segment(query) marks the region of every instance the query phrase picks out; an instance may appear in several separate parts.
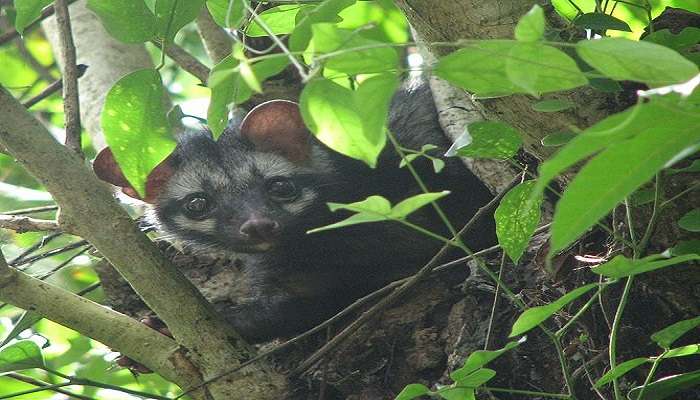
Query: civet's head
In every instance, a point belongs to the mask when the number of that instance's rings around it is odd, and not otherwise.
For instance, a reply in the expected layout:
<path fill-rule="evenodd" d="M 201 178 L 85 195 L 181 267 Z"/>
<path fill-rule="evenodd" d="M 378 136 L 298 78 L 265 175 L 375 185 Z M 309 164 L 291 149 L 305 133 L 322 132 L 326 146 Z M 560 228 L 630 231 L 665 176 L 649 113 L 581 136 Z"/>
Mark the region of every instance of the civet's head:
<path fill-rule="evenodd" d="M 146 183 L 146 195 L 142 199 L 125 178 L 108 148 L 102 151 L 95 160 L 93 167 L 99 178 L 122 188 L 123 193 L 151 204 L 150 219 L 165 237 L 179 241 L 188 249 L 197 252 L 263 252 L 275 248 L 281 241 L 304 234 L 307 229 L 326 223 L 329 216 L 325 202 L 332 200 L 341 188 L 330 159 L 334 156 L 314 140 L 304 125 L 297 104 L 282 100 L 275 100 L 261 104 L 248 113 L 239 125 L 229 127 L 217 142 L 206 132 L 190 133 L 180 140 L 174 152 L 151 172 Z"/>

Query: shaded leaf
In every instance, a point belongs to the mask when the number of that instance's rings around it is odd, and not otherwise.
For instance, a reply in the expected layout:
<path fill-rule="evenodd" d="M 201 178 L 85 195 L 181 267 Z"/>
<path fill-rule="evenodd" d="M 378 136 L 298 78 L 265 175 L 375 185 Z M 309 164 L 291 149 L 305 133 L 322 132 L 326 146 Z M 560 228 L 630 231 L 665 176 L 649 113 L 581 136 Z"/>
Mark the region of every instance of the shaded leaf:
<path fill-rule="evenodd" d="M 430 392 L 429 388 L 421 384 L 409 384 L 398 394 L 395 400 L 411 400 L 423 395 L 429 394 Z"/>
<path fill-rule="evenodd" d="M 522 140 L 518 131 L 507 124 L 499 121 L 480 121 L 469 124 L 464 134 L 458 138 L 445 155 L 450 156 L 456 155 L 475 158 L 484 158 L 507 159 L 515 155 L 522 144 Z"/>
<path fill-rule="evenodd" d="M 546 320 L 562 308 L 584 294 L 597 287 L 598 283 L 593 283 L 578 288 L 564 295 L 554 302 L 543 306 L 533 307 L 523 312 L 518 318 L 513 325 L 509 337 L 518 336 L 534 328 Z"/>
<path fill-rule="evenodd" d="M 249 4 L 249 0 L 207 0 L 206 5 L 214 21 L 220 26 L 224 28 L 229 28 L 236 29 L 242 24 L 246 15 L 246 5 Z"/>
<path fill-rule="evenodd" d="M 670 249 L 670 254 L 674 256 L 678 256 L 690 254 L 695 254 L 700 255 L 700 239 L 694 239 L 696 240 L 679 241 L 674 247 Z"/>
<path fill-rule="evenodd" d="M 673 344 L 677 340 L 691 330 L 694 329 L 700 325 L 700 317 L 697 317 L 677 322 L 651 335 L 651 339 L 664 349 L 669 349 Z"/>
<path fill-rule="evenodd" d="M 153 38 L 156 33 L 156 18 L 151 11 L 146 5 L 143 0 L 124 0 L 116 1 L 112 0 L 108 1 L 102 0 L 88 0 L 87 7 L 97 14 L 106 30 L 115 38 L 126 43 L 139 43 L 147 41 Z"/>
<path fill-rule="evenodd" d="M 52 3 L 52 0 L 14 0 L 14 7 L 16 12 L 15 23 L 15 30 L 21 34 L 24 34 L 24 29 L 33 23 L 41 14 L 42 9 Z"/>
<path fill-rule="evenodd" d="M 44 367 L 44 359 L 41 350 L 37 344 L 30 340 L 23 340 L 11 344 L 0 349 L 0 375 L 5 373 L 10 372 L 33 368 L 40 368 Z"/>
<path fill-rule="evenodd" d="M 504 353 L 512 349 L 525 342 L 526 338 L 523 337 L 516 341 L 512 341 L 502 348 L 497 350 L 479 350 L 475 351 L 470 354 L 462 367 L 452 372 L 450 376 L 452 380 L 457 381 L 464 379 L 470 374 L 480 369 L 485 365 L 498 357 Z"/>
<path fill-rule="evenodd" d="M 564 132 L 558 132 L 550 134 L 546 136 L 540 141 L 543 146 L 550 147 L 560 146 L 567 143 L 577 136 L 574 132 L 566 131 Z"/>
<path fill-rule="evenodd" d="M 685 230 L 692 232 L 700 232 L 700 209 L 694 209 L 685 214 L 678 222 L 678 225 Z"/>
<path fill-rule="evenodd" d="M 700 172 L 700 160 L 693 160 L 690 165 L 687 166 L 687 167 L 675 169 L 673 168 L 669 168 L 667 172 L 669 174 L 683 173 L 696 172 Z"/>
<path fill-rule="evenodd" d="M 665 399 L 681 391 L 700 384 L 700 370 L 688 373 L 665 377 L 651 383 L 647 386 L 643 396 L 639 399 L 638 397 L 641 387 L 637 387 L 631 390 L 628 394 L 628 398 L 643 400 L 660 400 Z"/>
<path fill-rule="evenodd" d="M 295 18 L 301 7 L 300 5 L 280 5 L 266 10 L 259 14 L 259 18 L 265 23 L 272 33 L 278 35 L 291 33 L 294 29 L 295 25 Z M 267 34 L 255 20 L 246 28 L 246 35 L 250 37 L 258 37 L 267 36 Z"/>
<path fill-rule="evenodd" d="M 306 49 L 312 37 L 312 28 L 313 24 L 324 22 L 335 22 L 340 11 L 355 3 L 355 0 L 327 0 L 314 7 L 305 7 L 300 10 L 297 15 L 297 24 L 289 39 L 289 47 L 291 51 L 302 51 Z"/>
<path fill-rule="evenodd" d="M 651 42 L 668 47 L 676 51 L 680 52 L 700 42 L 700 28 L 690 26 L 683 28 L 683 30 L 676 34 L 672 33 L 669 29 L 656 30 L 656 31 L 644 37 L 643 40 Z"/>
<path fill-rule="evenodd" d="M 537 96 L 543 93 L 570 89 L 588 84 L 588 80 L 579 69 L 575 61 L 564 52 L 554 47 L 538 43 L 522 43 L 510 49 L 506 63 L 506 75 L 511 82 L 520 88 L 520 91 Z"/>
<path fill-rule="evenodd" d="M 155 4 L 156 30 L 159 37 L 163 38 L 171 43 L 175 35 L 180 29 L 195 19 L 204 5 L 204 0 L 157 0 Z M 240 4 L 243 1 L 235 1 Z"/>
<path fill-rule="evenodd" d="M 624 362 L 619 364 L 614 368 L 606 373 L 595 383 L 595 387 L 599 388 L 611 382 L 615 379 L 619 378 L 623 376 L 630 371 L 643 364 L 653 362 L 647 358 L 636 358 Z"/>
<path fill-rule="evenodd" d="M 133 72 L 122 78 L 112 87 L 107 95 L 101 117 L 101 124 L 106 141 L 126 178 L 141 196 L 145 196 L 145 182 L 150 171 L 167 157 L 175 147 L 175 141 L 171 136 L 164 103 L 165 90 L 159 73 L 152 69 L 144 69 Z"/>
<path fill-rule="evenodd" d="M 573 21 L 574 25 L 583 29 L 590 29 L 596 31 L 614 30 L 630 32 L 632 31 L 629 25 L 625 22 L 611 15 L 602 13 L 597 13 L 586 13 L 579 16 Z"/>
<path fill-rule="evenodd" d="M 589 40 L 579 41 L 576 45 L 577 52 L 581 58 L 606 76 L 618 80 L 632 80 L 646 83 L 655 86 L 684 82 L 690 79 L 698 73 L 698 67 L 693 63 L 671 49 L 653 43 L 616 38 L 604 38 L 597 40 Z"/>
<path fill-rule="evenodd" d="M 535 201 L 532 201 L 532 190 L 534 189 L 535 181 L 526 181 L 514 187 L 504 196 L 494 214 L 496 225 L 496 233 L 498 238 L 498 242 L 511 259 L 516 264 L 526 249 L 531 238 L 540 221 L 541 211 L 540 209 L 543 198 L 541 194 Z"/>
<path fill-rule="evenodd" d="M 621 255 L 615 257 L 606 263 L 591 269 L 592 272 L 611 278 L 620 278 L 639 274 L 655 270 L 669 266 L 693 260 L 700 259 L 699 255 L 688 255 L 671 258 L 666 258 L 660 254 L 656 254 L 640 259 L 629 259 Z"/>
<path fill-rule="evenodd" d="M 450 192 L 448 191 L 441 191 L 443 192 L 429 193 L 422 193 L 411 197 L 400 202 L 393 207 L 391 211 L 390 218 L 399 219 L 406 217 L 411 213 L 443 197 L 447 196 Z"/>
<path fill-rule="evenodd" d="M 455 381 L 455 386 L 476 388 L 482 385 L 487 382 L 491 379 L 496 376 L 496 371 L 486 368 L 481 368 L 464 377 L 459 380 Z"/>
<path fill-rule="evenodd" d="M 545 19 L 543 10 L 539 5 L 535 4 L 523 17 L 521 17 L 515 28 L 515 38 L 519 41 L 530 42 L 539 40 L 543 37 L 545 28 Z"/>

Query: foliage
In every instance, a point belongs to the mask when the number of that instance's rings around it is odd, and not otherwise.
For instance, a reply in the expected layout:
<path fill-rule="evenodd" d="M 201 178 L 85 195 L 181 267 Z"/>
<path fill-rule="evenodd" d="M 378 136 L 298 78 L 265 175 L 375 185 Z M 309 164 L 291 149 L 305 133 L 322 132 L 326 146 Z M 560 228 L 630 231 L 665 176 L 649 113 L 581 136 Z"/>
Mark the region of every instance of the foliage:
<path fill-rule="evenodd" d="M 522 257 L 540 221 L 542 201 L 552 182 L 566 174 L 571 179 L 554 209 L 548 262 L 582 238 L 592 227 L 607 226 L 606 217 L 623 204 L 663 206 L 657 190 L 643 189 L 653 178 L 657 186 L 664 175 L 699 173 L 698 160 L 687 161 L 700 145 L 699 53 L 692 51 L 700 39 L 700 28 L 690 27 L 676 33 L 661 29 L 638 40 L 641 31 L 668 1 L 652 1 L 636 7 L 632 2 L 605 2 L 552 0 L 557 11 L 571 22 L 566 28 L 576 40 L 552 40 L 542 8 L 536 6 L 519 20 L 511 40 L 464 40 L 452 44 L 461 47 L 422 69 L 480 98 L 519 95 L 531 96 L 534 111 L 550 113 L 568 112 L 577 106 L 565 97 L 567 91 L 584 87 L 591 90 L 619 91 L 618 81 L 633 81 L 647 85 L 636 104 L 589 126 L 549 134 L 541 141 L 544 146 L 556 146 L 559 150 L 541 163 L 537 176 L 511 189 L 501 201 L 495 215 L 499 245 L 515 264 Z M 231 107 L 245 102 L 262 90 L 265 81 L 291 67 L 305 80 L 299 103 L 305 124 L 316 137 L 332 149 L 374 167 L 389 138 L 386 125 L 389 103 L 406 70 L 399 49 L 410 46 L 405 19 L 391 1 L 331 0 L 278 5 L 254 14 L 248 1 L 90 0 L 88 4 L 114 38 L 129 43 L 157 42 L 164 46 L 180 41 L 185 46 L 189 25 L 205 6 L 219 26 L 236 29 L 250 37 L 287 34 L 287 47 L 277 53 L 254 55 L 239 43 L 212 69 L 206 84 L 211 93 L 206 118 L 215 138 L 225 129 Z M 102 386 L 79 385 L 75 393 L 100 396 L 113 385 L 170 396 L 176 392 L 174 386 L 154 376 L 137 381 L 125 371 L 110 371 L 105 346 L 35 316 L 7 306 L 0 310 L 3 339 L 0 354 L 0 372 L 19 372 L 44 380 L 68 376 L 102 382 Z M 166 115 L 165 95 L 174 93 L 177 87 L 195 87 L 191 78 L 163 79 L 167 66 L 134 72 L 120 79 L 108 93 L 101 120 L 105 136 L 128 180 L 143 195 L 148 175 L 174 148 L 173 124 Z M 547 330 L 553 316 L 566 310 L 573 316 L 561 330 L 550 335 L 557 345 L 572 322 L 581 316 L 597 296 L 588 296 L 584 306 L 579 299 L 596 288 L 599 292 L 637 275 L 700 259 L 698 241 L 681 240 L 667 253 L 647 254 L 646 243 L 655 221 L 651 218 L 641 240 L 620 241 L 631 249 L 630 254 L 619 254 L 589 271 L 610 280 L 570 289 L 551 303 L 527 308 L 521 305 L 521 313 L 511 327 L 512 338 L 536 328 Z M 646 382 L 627 393 L 634 398 L 664 398 L 700 382 L 697 370 L 654 381 L 656 368 L 665 359 L 700 354 L 698 344 L 671 348 L 674 342 L 700 324 L 698 317 L 676 323 L 650 336 L 661 349 L 658 355 L 634 358 L 614 366 L 596 381 L 597 388 L 613 384 L 634 370 L 649 366 Z M 483 121 L 471 123 L 446 154 L 450 157 L 488 158 L 514 163 L 523 145 L 523 133 L 501 121 Z M 483 367 L 497 357 L 516 348 L 522 340 L 498 350 L 473 352 L 451 376 L 453 383 L 433 389 L 417 383 L 406 386 L 396 399 L 406 400 L 425 395 L 447 399 L 472 399 L 499 371 Z M 389 221 L 422 230 L 410 222 L 410 213 L 450 194 L 426 192 L 392 205 L 379 195 L 351 204 L 329 203 L 331 210 L 346 210 L 355 213 L 343 221 L 308 232 L 337 229 L 353 224 Z M 28 271 L 76 292 L 97 282 L 88 255 L 67 256 L 65 252 L 35 263 Z M 2 47 L 0 81 L 19 98 L 31 97 L 48 85 L 15 48 Z M 59 76 L 44 38 L 28 29 L 49 1 L 15 1 L 13 23 L 32 55 L 54 75 Z M 5 156 L 0 154 L 3 182 L 31 191 L 0 192 L 0 207 L 7 210 L 51 203 L 31 197 L 44 189 Z M 54 95 L 31 110 L 44 113 L 55 126 L 63 126 L 59 97 Z M 15 258 L 37 235 L 8 234 L 3 252 Z M 404 167 L 420 156 L 430 159 L 437 174 L 445 162 L 424 149 L 401 149 Z M 7 377 L 0 377 L 0 396 L 15 394 L 34 387 Z M 685 231 L 698 232 L 700 214 L 696 208 L 685 213 L 676 224 Z M 699 12 L 692 2 L 677 1 L 672 4 Z M 581 40 L 584 29 L 603 38 Z M 65 238 L 57 240 L 49 249 L 69 244 Z M 61 262 L 67 262 L 56 275 L 51 270 Z M 47 392 L 36 392 L 37 399 L 52 396 Z M 458 247 L 456 240 L 438 238 Z"/>

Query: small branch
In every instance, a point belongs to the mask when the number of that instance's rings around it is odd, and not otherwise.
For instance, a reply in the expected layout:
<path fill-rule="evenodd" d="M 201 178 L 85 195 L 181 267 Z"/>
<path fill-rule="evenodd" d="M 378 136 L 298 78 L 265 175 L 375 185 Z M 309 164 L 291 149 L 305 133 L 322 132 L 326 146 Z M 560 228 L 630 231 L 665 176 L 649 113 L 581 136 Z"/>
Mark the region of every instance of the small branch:
<path fill-rule="evenodd" d="M 65 135 L 66 133 L 65 145 L 72 150 L 82 158 L 85 158 L 82 152 L 79 95 L 78 81 L 79 75 L 77 63 L 76 52 L 71 30 L 70 17 L 67 0 L 54 0 L 54 6 L 59 36 L 60 49 L 63 65 L 63 94 L 65 121 Z"/>
<path fill-rule="evenodd" d="M 23 103 L 23 106 L 28 109 L 63 88 L 63 79 L 59 79 L 54 81 L 45 88 L 39 94 Z M 87 69 L 87 66 L 81 63 L 78 67 L 78 78 L 82 77 Z"/>
<path fill-rule="evenodd" d="M 231 53 L 233 42 L 228 34 L 219 26 L 215 22 L 208 11 L 207 7 L 203 7 L 196 19 L 196 24 L 205 48 L 210 59 L 216 64 Z"/>
<path fill-rule="evenodd" d="M 210 69 L 182 48 L 174 43 L 169 43 L 165 48 L 165 54 L 183 69 L 200 80 L 202 83 L 206 83 L 209 77 Z M 163 44 L 154 40 L 150 42 L 157 47 L 163 50 Z"/>
<path fill-rule="evenodd" d="M 6 376 L 23 382 L 32 385 L 48 390 L 65 395 L 72 399 L 83 400 L 95 400 L 95 398 L 90 397 L 78 394 L 62 389 L 59 387 L 52 387 L 52 384 L 28 376 L 13 372 L 9 372 Z"/>
<path fill-rule="evenodd" d="M 54 205 L 55 206 L 43 206 L 20 209 L 8 211 L 0 212 L 0 215 L 12 215 L 16 216 L 19 215 L 39 213 L 43 212 L 54 211 L 58 209 L 58 207 Z"/>
<path fill-rule="evenodd" d="M 0 228 L 9 229 L 20 233 L 42 231 L 55 231 L 60 230 L 59 224 L 54 221 L 32 218 L 33 217 L 6 215 L 0 215 Z"/>

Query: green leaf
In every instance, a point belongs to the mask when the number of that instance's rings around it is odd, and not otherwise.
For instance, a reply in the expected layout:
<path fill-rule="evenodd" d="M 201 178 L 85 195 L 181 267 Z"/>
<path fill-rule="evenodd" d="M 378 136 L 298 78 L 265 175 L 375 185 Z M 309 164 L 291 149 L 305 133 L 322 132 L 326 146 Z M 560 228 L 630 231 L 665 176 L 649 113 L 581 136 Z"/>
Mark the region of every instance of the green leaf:
<path fill-rule="evenodd" d="M 427 387 L 421 384 L 409 384 L 399 393 L 395 400 L 411 400 L 423 395 L 426 395 L 432 392 Z"/>
<path fill-rule="evenodd" d="M 569 109 L 575 106 L 572 102 L 567 100 L 552 99 L 550 100 L 543 100 L 536 103 L 531 106 L 535 111 L 542 112 L 557 112 Z"/>
<path fill-rule="evenodd" d="M 324 60 L 326 67 L 338 72 L 342 72 L 352 75 L 390 71 L 397 68 L 399 61 L 398 55 L 395 49 L 391 47 L 372 47 L 373 46 L 381 46 L 382 42 L 367 39 L 350 30 L 340 29 L 333 23 L 317 23 L 312 26 L 313 35 L 307 51 L 312 56 L 339 51 L 339 54 Z M 362 50 L 352 50 L 363 47 L 370 47 Z"/>
<path fill-rule="evenodd" d="M 589 84 L 592 88 L 596 89 L 605 93 L 613 93 L 620 92 L 623 90 L 621 85 L 616 81 L 611 79 L 605 78 L 589 78 Z"/>
<path fill-rule="evenodd" d="M 678 221 L 678 225 L 683 229 L 692 232 L 700 232 L 700 209 L 696 209 L 692 210 L 687 213 Z"/>
<path fill-rule="evenodd" d="M 499 121 L 478 121 L 468 125 L 464 134 L 458 138 L 447 152 L 445 156 L 452 156 L 456 155 L 475 158 L 481 158 L 508 159 L 515 155 L 522 144 L 522 140 L 518 131 L 507 124 Z"/>
<path fill-rule="evenodd" d="M 688 81 L 698 73 L 698 67 L 693 63 L 671 49 L 653 43 L 634 41 L 618 38 L 605 38 L 597 40 L 589 40 L 579 41 L 576 45 L 577 52 L 582 59 L 608 77 L 618 80 L 631 80 L 643 82 L 653 86 L 659 86 Z"/>
<path fill-rule="evenodd" d="M 246 5 L 249 4 L 249 0 L 207 0 L 206 5 L 214 21 L 221 27 L 235 29 L 239 27 L 243 22 L 246 16 Z"/>
<path fill-rule="evenodd" d="M 694 355 L 700 353 L 700 344 L 692 344 L 668 350 L 663 356 L 664 360 L 666 358 L 685 357 L 684 356 Z"/>
<path fill-rule="evenodd" d="M 622 377 L 630 371 L 643 364 L 652 362 L 647 358 L 635 358 L 621 363 L 614 368 L 607 372 L 593 385 L 597 388 L 599 388 L 611 382 L 615 379 Z"/>
<path fill-rule="evenodd" d="M 482 368 L 475 371 L 459 380 L 455 381 L 455 386 L 476 388 L 482 385 L 487 382 L 491 379 L 496 376 L 496 371 L 486 368 Z"/>
<path fill-rule="evenodd" d="M 101 124 L 107 143 L 126 178 L 141 196 L 145 196 L 145 185 L 149 172 L 169 155 L 175 147 L 175 142 L 171 136 L 164 103 L 164 90 L 159 72 L 150 68 L 133 72 L 122 78 L 112 87 L 107 95 L 101 117 Z"/>
<path fill-rule="evenodd" d="M 386 125 L 390 100 L 398 85 L 397 77 L 391 73 L 374 76 L 362 82 L 355 92 L 326 79 L 316 79 L 305 86 L 300 97 L 300 108 L 305 123 L 318 139 L 332 149 L 350 157 L 363 161 L 373 168 L 376 164 L 377 159 L 386 142 Z"/>
<path fill-rule="evenodd" d="M 22 332 L 27 329 L 28 329 L 43 318 L 43 317 L 36 313 L 32 311 L 25 311 L 21 316 L 17 322 L 13 325 L 12 329 L 5 337 L 0 343 L 0 348 L 1 348 L 14 339 Z"/>
<path fill-rule="evenodd" d="M 653 202 L 656 196 L 655 189 L 641 189 L 636 191 L 631 195 L 629 197 L 629 203 L 634 206 L 639 206 Z"/>
<path fill-rule="evenodd" d="M 518 41 L 531 42 L 538 41 L 543 37 L 545 28 L 545 19 L 543 10 L 539 5 L 535 4 L 519 21 L 515 28 L 515 37 Z"/>
<path fill-rule="evenodd" d="M 488 363 L 502 355 L 504 353 L 516 347 L 525 342 L 526 338 L 523 337 L 516 341 L 512 341 L 502 348 L 497 350 L 477 350 L 470 354 L 465 363 L 464 366 L 454 371 L 450 374 L 451 380 L 458 381 L 465 379 L 469 375 L 478 370 Z"/>
<path fill-rule="evenodd" d="M 114 38 L 126 43 L 141 43 L 152 39 L 156 33 L 156 18 L 146 5 L 143 0 L 88 0 L 88 8 L 97 14 L 105 28 Z"/>
<path fill-rule="evenodd" d="M 418 209 L 423 207 L 443 197 L 447 196 L 450 192 L 448 191 L 441 191 L 443 192 L 429 193 L 424 193 L 415 195 L 400 202 L 393 207 L 391 211 L 390 218 L 395 219 L 402 219 Z"/>
<path fill-rule="evenodd" d="M 587 84 L 587 81 L 572 59 L 564 53 L 555 48 L 541 44 L 502 40 L 489 40 L 476 43 L 452 53 L 440 59 L 434 70 L 435 74 L 455 85 L 482 97 L 506 95 L 516 93 L 541 93 L 568 89 Z"/>
<path fill-rule="evenodd" d="M 697 317 L 677 322 L 651 335 L 651 339 L 661 347 L 668 350 L 673 344 L 677 340 L 691 330 L 694 329 L 700 325 L 700 316 Z"/>
<path fill-rule="evenodd" d="M 211 98 L 207 114 L 208 124 L 215 138 L 219 137 L 225 128 L 228 122 L 229 105 L 242 103 L 248 100 L 252 94 L 251 88 L 242 75 L 239 61 L 233 55 L 229 55 L 219 62 L 211 71 L 208 81 L 208 85 L 211 90 Z M 288 58 L 282 55 L 279 57 L 264 59 L 249 66 L 256 80 L 262 81 L 281 72 L 288 64 Z"/>
<path fill-rule="evenodd" d="M 665 258 L 660 254 L 656 254 L 640 259 L 629 259 L 621 255 L 615 257 L 606 263 L 591 269 L 592 272 L 611 278 L 619 278 L 636 275 L 685 262 L 693 260 L 700 259 L 700 256 L 694 254 L 670 258 Z"/>
<path fill-rule="evenodd" d="M 543 93 L 570 89 L 588 84 L 588 80 L 579 69 L 575 61 L 564 52 L 556 48 L 538 43 L 523 43 L 510 49 L 506 63 L 506 73 L 510 81 L 517 86 L 524 92 L 537 96 Z"/>
<path fill-rule="evenodd" d="M 678 256 L 690 254 L 696 254 L 700 255 L 700 239 L 692 240 L 682 241 L 678 242 L 674 247 L 670 249 L 670 254 L 674 256 Z"/>
<path fill-rule="evenodd" d="M 675 169 L 673 168 L 669 168 L 667 172 L 669 174 L 685 173 L 696 172 L 700 172 L 700 160 L 693 160 L 690 165 L 687 166 L 687 167 Z"/>
<path fill-rule="evenodd" d="M 387 220 L 391 212 L 391 205 L 388 200 L 381 196 L 371 196 L 366 199 L 358 202 L 348 204 L 334 203 L 328 203 L 330 210 L 335 211 L 343 209 L 358 213 L 348 218 L 337 223 L 317 228 L 307 231 L 307 233 L 314 233 L 327 230 L 334 229 L 357 224 L 381 221 Z"/>
<path fill-rule="evenodd" d="M 52 3 L 52 0 L 14 0 L 14 7 L 16 12 L 15 23 L 15 30 L 21 34 L 24 34 L 24 29 L 36 20 L 41 14 L 42 9 Z"/>
<path fill-rule="evenodd" d="M 272 33 L 279 35 L 291 33 L 295 27 L 295 18 L 301 7 L 300 5 L 281 5 L 266 10 L 259 14 L 259 18 L 265 23 Z M 267 36 L 267 34 L 255 20 L 246 28 L 246 35 L 250 37 L 260 37 Z"/>
<path fill-rule="evenodd" d="M 510 190 L 502 199 L 494 215 L 496 223 L 496 233 L 498 238 L 498 242 L 514 263 L 516 264 L 526 249 L 531 238 L 540 221 L 541 213 L 540 207 L 543 198 L 540 194 L 536 201 L 532 201 L 532 191 L 536 182 L 532 180 L 521 183 Z"/>
<path fill-rule="evenodd" d="M 552 236 L 550 255 L 565 248 L 640 186 L 649 180 L 670 160 L 685 149 L 700 140 L 700 116 L 687 113 L 664 105 L 662 113 L 647 126 L 638 126 L 637 121 L 626 123 L 622 132 L 637 133 L 633 138 L 611 144 L 586 164 L 568 186 L 557 205 L 551 229 Z M 588 135 L 584 134 L 569 142 L 568 148 L 578 139 Z M 648 115 L 642 119 L 649 119 Z M 631 129 L 640 129 L 635 132 Z"/>
<path fill-rule="evenodd" d="M 584 29 L 590 29 L 596 31 L 614 30 L 632 32 L 632 30 L 627 23 L 611 15 L 601 13 L 597 13 L 585 13 L 576 18 L 573 22 L 575 26 Z"/>
<path fill-rule="evenodd" d="M 570 131 L 566 131 L 562 132 L 558 132 L 550 134 L 541 139 L 541 144 L 546 147 L 550 147 L 561 146 L 567 143 L 577 136 L 576 134 Z"/>
<path fill-rule="evenodd" d="M 327 0 L 314 7 L 304 7 L 297 15 L 297 24 L 289 39 L 289 47 L 291 51 L 302 51 L 306 49 L 312 37 L 312 25 L 317 23 L 326 22 L 335 22 L 340 11 L 355 3 L 355 0 Z"/>
<path fill-rule="evenodd" d="M 155 4 L 156 28 L 158 37 L 162 38 L 171 43 L 175 35 L 180 29 L 195 19 L 204 5 L 204 0 L 157 0 Z M 235 1 L 241 4 L 242 1 Z"/>
<path fill-rule="evenodd" d="M 436 392 L 442 399 L 449 400 L 475 400 L 475 389 L 473 388 L 448 386 L 448 387 L 441 388 Z"/>
<path fill-rule="evenodd" d="M 658 30 L 644 37 L 644 41 L 655 43 L 664 46 L 668 47 L 676 51 L 680 52 L 693 46 L 700 42 L 700 28 L 694 27 L 685 27 L 682 31 L 677 34 L 672 33 L 669 29 Z"/>
<path fill-rule="evenodd" d="M 546 320 L 552 315 L 568 304 L 584 294 L 597 287 L 598 283 L 593 283 L 578 288 L 568 293 L 552 303 L 542 306 L 533 307 L 523 312 L 514 323 L 509 337 L 518 336 L 534 328 Z"/>
<path fill-rule="evenodd" d="M 0 349 L 0 374 L 27 369 L 36 368 L 43 368 L 45 364 L 41 350 L 37 344 L 30 340 L 22 340 L 7 346 Z"/>
<path fill-rule="evenodd" d="M 653 382 L 646 387 L 643 397 L 639 399 L 638 395 L 641 390 L 641 386 L 633 389 L 628 393 L 627 398 L 643 400 L 660 400 L 665 399 L 681 391 L 700 384 L 700 370 L 687 373 L 665 377 Z"/>

